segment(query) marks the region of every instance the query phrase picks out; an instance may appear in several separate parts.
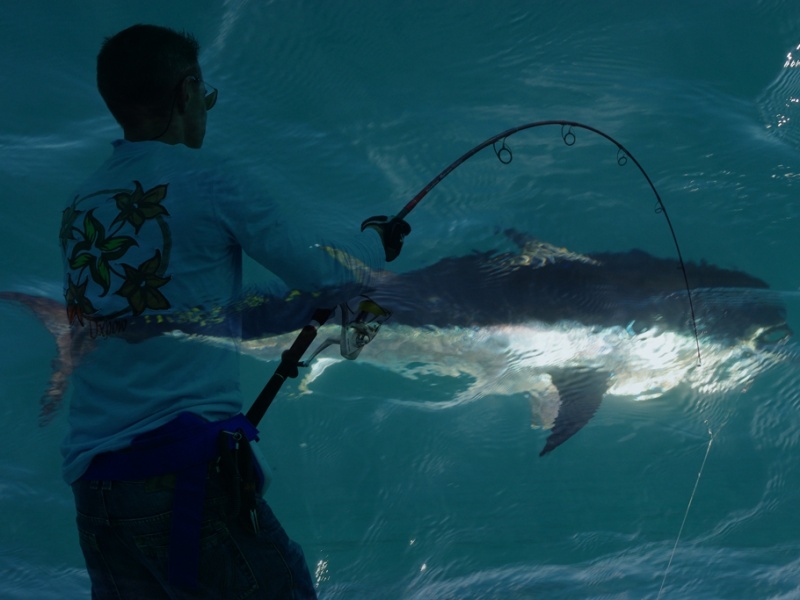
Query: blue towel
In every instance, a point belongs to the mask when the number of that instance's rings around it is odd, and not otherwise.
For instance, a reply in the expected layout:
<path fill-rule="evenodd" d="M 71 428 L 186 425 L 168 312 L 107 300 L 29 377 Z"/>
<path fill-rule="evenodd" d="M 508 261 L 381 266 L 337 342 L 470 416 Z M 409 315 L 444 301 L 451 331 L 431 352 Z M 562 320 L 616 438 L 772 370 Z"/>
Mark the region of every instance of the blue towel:
<path fill-rule="evenodd" d="M 220 433 L 240 431 L 248 441 L 258 440 L 258 431 L 241 413 L 222 421 L 211 422 L 191 413 L 183 412 L 167 424 L 134 439 L 130 447 L 119 451 L 104 453 L 95 457 L 82 479 L 87 480 L 138 480 L 171 474 L 175 474 L 175 486 L 169 555 L 169 582 L 180 587 L 195 588 L 198 582 L 200 538 L 208 465 L 219 456 L 218 440 Z M 262 477 L 260 469 L 256 468 L 258 476 Z"/>

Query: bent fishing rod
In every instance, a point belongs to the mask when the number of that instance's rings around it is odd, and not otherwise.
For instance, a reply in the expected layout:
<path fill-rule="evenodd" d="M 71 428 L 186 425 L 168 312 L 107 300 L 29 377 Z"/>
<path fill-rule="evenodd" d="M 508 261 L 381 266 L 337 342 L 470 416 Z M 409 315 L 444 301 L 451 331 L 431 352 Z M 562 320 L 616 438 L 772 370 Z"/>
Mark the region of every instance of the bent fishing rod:
<path fill-rule="evenodd" d="M 405 218 L 421 201 L 427 194 L 453 171 L 480 151 L 491 145 L 500 163 L 509 164 L 513 159 L 513 154 L 506 142 L 507 138 L 522 131 L 547 126 L 561 126 L 561 138 L 567 146 L 575 145 L 577 137 L 572 129 L 582 129 L 603 137 L 617 147 L 617 164 L 624 167 L 630 159 L 642 174 L 656 199 L 655 213 L 663 213 L 675 247 L 687 294 L 693 331 L 697 346 L 698 365 L 701 361 L 699 338 L 691 290 L 684 262 L 675 231 L 664 204 L 653 182 L 639 162 L 629 150 L 613 137 L 598 129 L 578 122 L 566 120 L 545 120 L 525 124 L 508 129 L 489 138 L 463 154 L 444 169 L 427 184 L 394 216 L 374 216 L 361 223 L 361 231 L 371 228 L 379 234 L 384 247 L 387 263 L 399 256 L 405 237 L 412 231 Z M 286 379 L 297 377 L 302 357 L 316 337 L 319 328 L 328 320 L 335 309 L 316 309 L 308 325 L 304 327 L 291 347 L 283 352 L 280 364 L 246 415 L 255 426 L 261 420 Z M 343 320 L 342 341 L 346 338 L 346 324 Z M 358 353 L 349 357 L 342 347 L 343 353 L 347 358 L 355 358 Z M 377 333 L 377 325 L 368 341 Z"/>
<path fill-rule="evenodd" d="M 384 230 L 391 232 L 393 228 L 402 227 L 405 218 L 431 190 L 453 171 L 480 151 L 491 145 L 499 161 L 504 164 L 509 164 L 513 159 L 512 151 L 506 144 L 506 139 L 517 133 L 525 130 L 548 126 L 561 126 L 561 138 L 567 146 L 573 146 L 578 139 L 572 129 L 583 129 L 603 137 L 617 147 L 617 162 L 619 166 L 625 166 L 629 158 L 642 174 L 656 199 L 656 213 L 663 214 L 673 241 L 687 294 L 693 332 L 696 342 L 698 365 L 702 361 L 694 305 L 687 273 L 675 230 L 661 197 L 648 174 L 630 151 L 612 136 L 592 126 L 569 120 L 543 120 L 514 127 L 497 134 L 480 143 L 451 163 L 426 185 L 393 217 L 380 216 L 365 220 L 360 229 L 375 228 L 384 237 Z M 399 252 L 399 248 L 391 259 L 387 249 L 387 261 L 392 260 Z M 404 236 L 399 237 L 401 246 Z M 498 142 L 502 143 L 498 149 Z"/>

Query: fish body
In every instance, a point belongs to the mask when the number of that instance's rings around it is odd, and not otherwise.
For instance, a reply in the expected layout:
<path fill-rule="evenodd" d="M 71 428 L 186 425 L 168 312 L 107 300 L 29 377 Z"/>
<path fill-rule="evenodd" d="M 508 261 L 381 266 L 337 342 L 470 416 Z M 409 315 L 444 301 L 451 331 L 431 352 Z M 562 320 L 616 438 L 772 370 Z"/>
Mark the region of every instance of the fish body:
<path fill-rule="evenodd" d="M 392 314 L 375 338 L 359 354 L 357 360 L 415 380 L 424 375 L 461 378 L 470 383 L 451 400 L 453 404 L 488 396 L 528 395 L 532 409 L 532 425 L 552 429 L 541 454 L 552 451 L 587 424 L 606 396 L 642 400 L 656 398 L 682 385 L 702 393 L 721 393 L 742 388 L 761 372 L 785 359 L 784 348 L 792 333 L 786 322 L 786 310 L 764 282 L 745 273 L 704 263 L 686 263 L 686 273 L 692 286 L 691 301 L 676 260 L 655 257 L 640 250 L 614 253 L 577 254 L 546 243 L 510 235 L 519 245 L 515 252 L 479 252 L 445 259 L 412 272 L 376 274 L 369 298 Z M 235 344 L 245 353 L 264 360 L 277 360 L 323 298 L 337 295 L 330 291 L 320 294 L 294 292 L 282 297 L 249 292 L 233 306 L 133 319 L 116 333 L 137 341 L 152 335 L 175 335 L 194 343 Z M 7 292 L 0 297 L 29 306 L 58 338 L 59 355 L 45 405 L 51 413 L 64 393 L 65 381 L 82 353 L 91 351 L 92 343 L 73 334 L 71 359 L 66 354 L 69 336 L 63 304 Z M 345 360 L 329 352 L 313 361 L 300 386 L 307 392 L 330 365 Z M 237 341 L 217 335 L 218 324 L 232 317 L 241 320 L 243 337 Z M 320 339 L 338 342 L 341 336 L 335 324 L 322 327 Z"/>
<path fill-rule="evenodd" d="M 385 277 L 370 298 L 393 313 L 357 360 L 414 379 L 424 375 L 460 377 L 471 383 L 451 401 L 458 403 L 486 396 L 528 395 L 532 409 L 532 425 L 552 430 L 541 454 L 548 453 L 577 432 L 592 418 L 606 395 L 639 401 L 656 398 L 683 385 L 702 394 L 723 393 L 744 388 L 761 372 L 785 359 L 784 347 L 792 332 L 787 325 L 785 308 L 762 280 L 741 272 L 703 263 L 687 263 L 688 280 L 693 284 L 691 302 L 677 260 L 657 258 L 642 251 L 580 255 L 540 242 L 525 241 L 518 252 L 486 252 L 448 258 L 422 269 Z M 243 351 L 259 358 L 278 359 L 279 351 L 291 344 L 291 336 L 262 336 L 254 328 L 242 343 Z M 301 386 L 307 391 L 331 364 L 344 360 L 329 355 L 313 363 Z M 322 336 L 337 339 L 337 331 L 328 329 Z"/>

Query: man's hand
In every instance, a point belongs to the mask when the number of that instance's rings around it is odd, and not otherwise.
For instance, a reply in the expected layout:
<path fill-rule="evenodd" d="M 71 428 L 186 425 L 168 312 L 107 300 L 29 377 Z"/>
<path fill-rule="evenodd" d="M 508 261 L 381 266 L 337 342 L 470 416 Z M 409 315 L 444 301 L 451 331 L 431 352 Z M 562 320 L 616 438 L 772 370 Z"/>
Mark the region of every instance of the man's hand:
<path fill-rule="evenodd" d="M 407 222 L 397 217 L 375 216 L 364 221 L 361 226 L 361 232 L 370 227 L 379 233 L 383 245 L 387 262 L 390 262 L 399 256 L 404 240 L 405 236 L 411 232 L 411 227 Z"/>

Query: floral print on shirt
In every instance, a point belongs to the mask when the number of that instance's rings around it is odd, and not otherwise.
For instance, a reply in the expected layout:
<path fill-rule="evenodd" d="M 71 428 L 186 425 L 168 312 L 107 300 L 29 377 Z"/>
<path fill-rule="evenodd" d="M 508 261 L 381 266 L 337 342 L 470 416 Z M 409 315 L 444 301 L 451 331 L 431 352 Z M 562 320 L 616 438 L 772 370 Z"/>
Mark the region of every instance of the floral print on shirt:
<path fill-rule="evenodd" d="M 60 236 L 62 250 L 68 265 L 65 298 L 69 322 L 106 321 L 130 315 L 135 317 L 147 311 L 164 311 L 171 306 L 164 289 L 172 279 L 167 273 L 172 242 L 167 219 L 169 213 L 164 204 L 168 191 L 168 184 L 157 185 L 145 191 L 140 181 L 134 181 L 132 190 L 106 190 L 75 198 L 63 214 Z M 117 211 L 113 219 L 99 217 L 97 202 L 91 203 L 94 207 L 86 210 L 80 209 L 88 200 L 102 196 L 115 203 Z M 94 306 L 102 297 L 107 308 L 101 312 Z M 109 302 L 109 294 L 119 297 L 118 302 Z M 131 258 L 134 248 L 139 257 L 136 261 Z"/>

